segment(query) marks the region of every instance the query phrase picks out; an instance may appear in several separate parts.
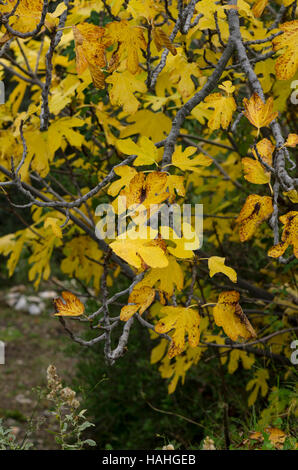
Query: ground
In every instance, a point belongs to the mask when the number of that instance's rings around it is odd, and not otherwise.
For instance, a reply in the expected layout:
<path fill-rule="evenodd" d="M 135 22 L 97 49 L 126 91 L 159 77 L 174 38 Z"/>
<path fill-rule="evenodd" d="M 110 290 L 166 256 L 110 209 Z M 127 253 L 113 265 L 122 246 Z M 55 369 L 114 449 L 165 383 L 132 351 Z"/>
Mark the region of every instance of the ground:
<path fill-rule="evenodd" d="M 0 294 L 0 339 L 6 343 L 6 365 L 0 365 L 0 415 L 6 424 L 14 427 L 18 440 L 22 439 L 27 428 L 27 419 L 34 413 L 34 417 L 41 417 L 44 421 L 39 431 L 33 434 L 34 449 L 56 449 L 56 444 L 52 433 L 56 428 L 56 422 L 49 412 L 49 402 L 45 399 L 38 401 L 38 394 L 35 387 L 46 387 L 46 370 L 49 364 L 54 364 L 66 384 L 71 386 L 71 381 L 75 371 L 75 359 L 66 352 L 70 342 L 59 322 L 52 314 L 50 304 L 41 314 L 36 316 L 7 307 L 4 302 L 4 293 Z"/>

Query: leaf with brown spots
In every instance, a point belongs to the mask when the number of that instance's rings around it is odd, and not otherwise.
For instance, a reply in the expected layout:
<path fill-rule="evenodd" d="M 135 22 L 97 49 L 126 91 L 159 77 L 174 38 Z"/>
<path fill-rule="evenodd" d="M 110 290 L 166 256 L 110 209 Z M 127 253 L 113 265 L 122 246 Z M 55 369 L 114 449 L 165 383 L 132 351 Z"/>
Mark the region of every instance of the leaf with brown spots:
<path fill-rule="evenodd" d="M 239 337 L 248 340 L 257 336 L 251 324 L 243 312 L 239 303 L 240 295 L 237 291 L 228 291 L 220 294 L 218 300 L 218 302 L 213 311 L 214 319 L 217 326 L 221 326 L 225 332 L 233 341 L 237 341 Z"/>
<path fill-rule="evenodd" d="M 284 226 L 283 233 L 282 232 L 281 242 L 269 249 L 268 254 L 270 256 L 276 258 L 283 255 L 288 246 L 293 245 L 293 249 L 295 257 L 298 258 L 298 211 L 291 211 L 286 214 L 280 217 L 280 220 Z"/>
<path fill-rule="evenodd" d="M 88 66 L 93 80 L 94 86 L 100 89 L 105 86 L 103 69 L 106 65 L 105 51 L 106 45 L 101 42 L 101 40 L 104 34 L 104 28 L 99 27 L 88 23 L 82 23 L 76 26 L 73 26 L 73 30 L 75 42 L 76 61 L 77 73 L 82 74 Z"/>
<path fill-rule="evenodd" d="M 248 196 L 243 207 L 242 208 L 236 222 L 239 226 L 239 234 L 241 242 L 249 240 L 253 235 L 256 229 L 261 223 L 269 218 L 273 211 L 272 198 L 267 196 L 261 196 L 254 194 Z"/>

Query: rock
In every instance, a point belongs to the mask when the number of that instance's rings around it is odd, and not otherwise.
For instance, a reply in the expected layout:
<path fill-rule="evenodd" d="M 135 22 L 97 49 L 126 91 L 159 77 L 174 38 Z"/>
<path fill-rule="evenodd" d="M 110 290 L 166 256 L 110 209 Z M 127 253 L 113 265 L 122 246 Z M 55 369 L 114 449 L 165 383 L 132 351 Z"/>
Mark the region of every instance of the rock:
<path fill-rule="evenodd" d="M 15 292 L 9 292 L 6 297 L 5 300 L 5 301 L 9 307 L 13 307 L 16 304 L 19 297 L 19 293 Z"/>
<path fill-rule="evenodd" d="M 42 310 L 41 306 L 37 304 L 30 304 L 28 307 L 28 313 L 31 315 L 37 315 L 41 314 Z"/>
<path fill-rule="evenodd" d="M 39 303 L 40 301 L 40 297 L 38 296 L 27 296 L 27 301 L 31 303 Z"/>
<path fill-rule="evenodd" d="M 20 293 L 22 292 L 26 292 L 27 288 L 25 285 L 15 285 L 17 286 L 13 286 L 10 290 L 10 292 L 16 292 Z"/>
<path fill-rule="evenodd" d="M 57 297 L 58 297 L 58 296 L 57 292 L 53 291 L 44 291 L 39 294 L 39 296 L 43 299 L 53 299 Z"/>
<path fill-rule="evenodd" d="M 18 311 L 24 311 L 28 310 L 28 303 L 26 297 L 23 295 L 21 295 L 16 304 L 14 308 Z"/>

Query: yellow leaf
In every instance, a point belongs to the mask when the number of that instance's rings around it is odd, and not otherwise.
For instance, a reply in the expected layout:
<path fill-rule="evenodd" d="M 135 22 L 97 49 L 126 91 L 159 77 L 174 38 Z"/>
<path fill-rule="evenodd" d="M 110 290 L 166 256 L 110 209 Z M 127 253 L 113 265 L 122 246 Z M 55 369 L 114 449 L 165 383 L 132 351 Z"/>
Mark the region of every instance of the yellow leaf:
<path fill-rule="evenodd" d="M 51 217 L 48 217 L 45 219 L 44 226 L 46 228 L 50 226 L 52 230 L 56 237 L 61 238 L 63 237 L 61 228 L 58 223 L 59 221 L 59 219 Z"/>
<path fill-rule="evenodd" d="M 93 80 L 94 85 L 98 88 L 104 88 L 104 75 L 102 70 L 106 65 L 105 51 L 106 45 L 102 43 L 102 38 L 104 34 L 104 28 L 87 23 L 82 23 L 76 26 L 73 26 L 73 30 L 75 42 L 76 60 L 77 73 L 82 74 L 88 66 Z"/>
<path fill-rule="evenodd" d="M 166 48 L 174 55 L 178 54 L 177 53 L 176 49 L 173 45 L 168 37 L 161 28 L 156 28 L 158 27 L 153 26 L 152 31 L 152 37 L 156 46 L 157 50 L 159 51 L 164 48 Z"/>
<path fill-rule="evenodd" d="M 126 165 L 115 167 L 114 171 L 117 176 L 121 176 L 119 177 L 121 178 L 114 182 L 110 185 L 108 190 L 108 194 L 114 197 L 116 196 L 123 187 L 128 186 L 130 182 L 137 173 L 137 171 L 133 168 Z"/>
<path fill-rule="evenodd" d="M 157 346 L 152 349 L 150 358 L 150 362 L 151 364 L 155 364 L 161 360 L 165 353 L 168 345 L 168 341 L 165 339 L 161 339 L 161 340 Z"/>
<path fill-rule="evenodd" d="M 146 109 L 139 110 L 134 115 L 127 118 L 127 122 L 132 124 L 125 127 L 120 133 L 120 137 L 123 138 L 128 137 L 135 134 L 139 134 L 151 138 L 153 142 L 157 142 L 165 138 L 165 137 L 170 131 L 172 123 L 170 118 L 161 112 L 156 113 Z"/>
<path fill-rule="evenodd" d="M 106 80 L 106 82 L 112 84 L 112 87 L 109 92 L 111 103 L 115 105 L 123 106 L 123 111 L 129 114 L 134 114 L 137 110 L 139 106 L 139 102 L 135 96 L 135 92 L 139 92 L 144 93 L 147 89 L 145 83 L 141 80 L 137 78 L 128 71 L 126 71 L 121 73 L 115 72 L 110 76 Z"/>
<path fill-rule="evenodd" d="M 298 194 L 297 190 L 294 189 L 286 192 L 283 192 L 284 195 L 288 197 L 291 201 L 292 202 L 296 204 L 298 203 Z"/>
<path fill-rule="evenodd" d="M 214 319 L 217 326 L 221 326 L 225 332 L 233 341 L 237 341 L 239 337 L 247 340 L 256 337 L 256 334 L 251 324 L 243 312 L 241 307 L 238 302 L 239 302 L 240 296 L 238 292 L 234 291 L 228 291 L 220 294 L 219 296 L 217 305 L 213 308 Z"/>
<path fill-rule="evenodd" d="M 117 50 L 117 55 L 120 59 L 126 57 L 126 66 L 128 71 L 133 75 L 137 73 L 139 69 L 139 57 L 141 53 L 141 50 L 146 50 L 146 42 L 141 27 L 131 26 L 127 20 L 112 22 L 107 25 L 106 30 L 105 38 L 109 44 L 119 43 Z"/>
<path fill-rule="evenodd" d="M 119 150 L 123 153 L 127 155 L 137 155 L 137 158 L 135 159 L 133 164 L 136 166 L 151 165 L 157 162 L 158 158 L 158 151 L 156 147 L 152 141 L 145 136 L 141 136 L 139 140 L 138 144 L 134 143 L 132 139 L 120 140 L 117 141 L 117 146 Z"/>
<path fill-rule="evenodd" d="M 59 297 L 53 300 L 56 312 L 55 315 L 58 316 L 81 316 L 84 312 L 85 309 L 83 304 L 75 295 L 70 292 L 63 291 L 62 296 L 63 300 Z"/>
<path fill-rule="evenodd" d="M 142 281 L 137 286 L 151 286 L 149 287 L 158 286 L 159 290 L 166 293 L 168 297 L 172 297 L 175 288 L 179 291 L 181 291 L 183 287 L 183 283 L 184 279 L 182 269 L 173 256 L 169 256 L 168 261 L 168 265 L 163 268 L 153 268 L 147 273 Z"/>
<path fill-rule="evenodd" d="M 169 200 L 170 203 L 174 201 L 176 197 L 175 191 L 180 196 L 185 196 L 185 184 L 184 186 L 185 181 L 183 176 L 173 175 L 168 175 L 167 182 L 167 187 L 170 195 Z"/>
<path fill-rule="evenodd" d="M 130 208 L 131 211 L 138 210 L 138 206 L 142 204 L 142 208 L 148 210 L 151 205 L 159 204 L 164 201 L 169 197 L 169 192 L 166 191 L 167 187 L 167 174 L 163 172 L 156 172 L 158 171 L 149 173 L 146 178 L 145 173 L 137 173 L 130 181 L 128 186 L 120 192 L 119 197 L 121 198 L 125 198 L 124 201 L 120 200 L 122 212 L 123 211 Z M 118 214 L 118 199 L 113 204 L 115 210 Z M 127 204 L 126 205 L 122 207 L 123 204 Z"/>
<path fill-rule="evenodd" d="M 151 305 L 154 299 L 155 295 L 155 290 L 148 286 L 144 286 L 141 288 L 138 284 L 132 291 L 129 296 L 128 301 L 128 305 L 122 308 L 120 314 L 120 320 L 127 321 L 133 315 L 138 311 L 140 315 Z"/>
<path fill-rule="evenodd" d="M 280 220 L 284 226 L 282 235 L 281 242 L 269 249 L 268 255 L 272 257 L 277 258 L 283 254 L 288 247 L 288 246 L 293 245 L 293 251 L 296 258 L 298 258 L 298 211 L 291 211 L 286 214 L 280 217 Z"/>
<path fill-rule="evenodd" d="M 235 90 L 235 86 L 233 86 L 231 81 L 230 80 L 226 80 L 228 81 L 224 81 L 221 85 L 217 86 L 224 91 L 227 95 L 232 95 Z"/>
<path fill-rule="evenodd" d="M 61 268 L 62 272 L 72 278 L 75 277 L 89 285 L 92 279 L 94 290 L 98 293 L 100 289 L 100 282 L 103 271 L 103 268 L 92 260 L 96 260 L 99 261 L 104 254 L 99 250 L 97 242 L 85 236 L 81 235 L 82 236 L 75 237 L 66 243 L 63 249 L 64 258 L 61 263 Z"/>
<path fill-rule="evenodd" d="M 211 256 L 213 257 L 208 258 L 208 262 L 209 274 L 211 278 L 215 275 L 215 274 L 220 272 L 224 274 L 233 282 L 237 282 L 237 275 L 236 271 L 232 268 L 227 266 L 225 266 L 225 258 L 215 256 Z"/>
<path fill-rule="evenodd" d="M 161 308 L 161 312 L 164 316 L 155 327 L 155 331 L 159 333 L 166 333 L 173 329 L 176 329 L 172 336 L 172 342 L 170 346 L 168 355 L 171 358 L 178 355 L 185 350 L 185 335 L 188 334 L 188 342 L 191 347 L 194 347 L 198 345 L 200 334 L 199 328 L 200 318 L 198 312 L 191 308 L 177 307 L 167 306 Z"/>
<path fill-rule="evenodd" d="M 220 128 L 227 129 L 232 119 L 233 114 L 237 107 L 236 103 L 233 97 L 229 97 L 224 96 L 220 93 L 211 94 L 205 98 L 206 108 L 213 108 L 214 110 L 212 115 L 208 122 L 208 126 L 211 130 L 215 130 Z"/>
<path fill-rule="evenodd" d="M 184 150 L 182 150 L 182 146 L 176 146 L 175 152 L 172 157 L 172 164 L 177 167 L 184 171 L 191 171 L 200 173 L 202 171 L 196 166 L 205 166 L 203 167 L 210 166 L 213 160 L 203 154 L 199 154 L 193 158 L 189 158 L 197 152 L 197 148 L 189 146 Z"/>
<path fill-rule="evenodd" d="M 30 32 L 35 29 L 40 21 L 43 7 L 43 0 L 21 0 L 18 4 L 13 16 L 10 16 L 9 21 L 10 26 L 17 31 L 23 33 Z M 8 2 L 2 2 L 0 6 L 0 14 L 6 13 L 10 13 L 15 6 L 16 1 L 10 1 Z"/>
<path fill-rule="evenodd" d="M 200 246 L 200 242 L 197 234 L 193 231 L 191 226 L 187 223 L 183 221 L 182 228 L 182 234 L 177 234 L 171 227 L 165 226 L 160 226 L 160 234 L 164 240 L 169 240 L 170 244 L 167 248 L 169 252 L 173 255 L 178 258 L 193 258 L 194 254 L 193 250 L 197 250 Z M 175 247 L 171 246 L 175 243 Z M 192 245 L 190 249 L 189 245 Z"/>
<path fill-rule="evenodd" d="M 272 198 L 267 196 L 261 196 L 254 194 L 248 196 L 243 207 L 242 208 L 236 222 L 239 226 L 239 233 L 241 242 L 249 240 L 253 235 L 256 229 L 261 223 L 269 218 L 273 211 Z"/>
<path fill-rule="evenodd" d="M 127 8 L 134 18 L 139 20 L 141 17 L 146 18 L 150 23 L 163 9 L 162 5 L 159 1 L 146 0 L 129 0 Z"/>
<path fill-rule="evenodd" d="M 245 173 L 244 178 L 248 181 L 255 184 L 265 184 L 270 182 L 271 174 L 259 161 L 256 151 L 253 148 L 253 154 L 255 159 L 250 158 L 246 157 L 242 159 L 243 168 Z M 271 166 L 272 164 L 272 154 L 274 150 L 273 144 L 267 139 L 262 139 L 256 146 L 258 153 L 264 162 Z"/>
<path fill-rule="evenodd" d="M 163 249 L 160 245 L 158 239 L 151 239 L 146 226 L 141 228 L 140 232 L 136 232 L 132 229 L 118 236 L 116 240 L 110 244 L 110 246 L 116 254 L 130 264 L 138 269 L 144 268 L 144 264 L 154 268 L 162 268 L 168 266 L 168 260 Z M 157 236 L 157 231 L 153 231 L 153 235 Z"/>
<path fill-rule="evenodd" d="M 230 354 L 228 368 L 228 373 L 233 374 L 237 369 L 241 359 L 244 370 L 245 369 L 250 369 L 254 363 L 255 359 L 253 354 L 249 354 L 245 351 L 234 349 L 230 352 Z"/>
<path fill-rule="evenodd" d="M 282 24 L 280 28 L 283 32 L 283 34 L 279 36 L 274 38 L 272 42 L 274 50 L 277 51 L 281 50 L 284 51 L 281 56 L 279 56 L 275 64 L 276 76 L 278 80 L 289 80 L 295 75 L 298 65 L 298 52 L 297 48 L 298 38 L 298 20 L 294 20 Z"/>
<path fill-rule="evenodd" d="M 243 168 L 244 172 L 244 178 L 248 181 L 255 184 L 265 184 L 270 182 L 270 172 L 266 171 L 260 162 L 251 158 L 246 157 L 242 159 Z"/>
<path fill-rule="evenodd" d="M 298 135 L 291 133 L 293 134 L 289 134 L 287 139 L 285 143 L 285 146 L 292 147 L 294 148 L 295 147 L 298 145 Z"/>
<path fill-rule="evenodd" d="M 245 97 L 243 102 L 245 109 L 244 114 L 251 123 L 253 125 L 257 128 L 259 133 L 260 129 L 267 126 L 277 117 L 278 113 L 273 111 L 273 99 L 274 98 L 270 97 L 265 104 L 256 92 L 254 93 L 248 101 Z"/>
<path fill-rule="evenodd" d="M 250 395 L 248 401 L 248 406 L 252 406 L 255 402 L 257 398 L 259 392 L 260 390 L 263 397 L 267 396 L 268 390 L 268 386 L 267 381 L 269 378 L 269 374 L 267 370 L 265 369 L 258 369 L 255 374 L 255 378 L 249 381 L 246 386 L 246 390 L 250 390 L 253 389 L 253 390 Z"/>
<path fill-rule="evenodd" d="M 268 0 L 256 0 L 255 2 L 252 10 L 255 17 L 259 18 L 262 14 L 266 6 L 267 6 Z"/>

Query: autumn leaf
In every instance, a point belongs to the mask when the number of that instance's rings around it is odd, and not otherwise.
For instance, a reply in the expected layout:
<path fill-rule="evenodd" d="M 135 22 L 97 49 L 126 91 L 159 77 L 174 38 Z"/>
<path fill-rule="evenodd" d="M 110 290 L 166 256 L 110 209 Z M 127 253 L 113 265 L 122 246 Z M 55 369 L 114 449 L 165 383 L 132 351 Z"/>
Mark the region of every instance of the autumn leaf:
<path fill-rule="evenodd" d="M 123 106 L 124 111 L 129 114 L 134 114 L 137 110 L 140 104 L 138 100 L 135 96 L 135 93 L 138 92 L 144 93 L 147 89 L 145 83 L 141 79 L 137 78 L 127 70 L 121 73 L 116 71 L 110 76 L 106 80 L 106 82 L 112 85 L 109 93 L 111 102 L 114 105 Z"/>
<path fill-rule="evenodd" d="M 121 212 L 128 208 L 132 211 L 137 210 L 140 204 L 143 208 L 147 210 L 153 205 L 159 204 L 164 201 L 169 197 L 169 193 L 167 190 L 167 174 L 163 172 L 156 172 L 148 173 L 147 177 L 144 173 L 137 173 L 130 181 L 128 186 L 119 193 L 119 205 L 117 200 L 113 202 L 113 207 L 118 214 L 119 206 L 121 207 Z"/>
<path fill-rule="evenodd" d="M 298 203 L 298 194 L 297 190 L 294 189 L 289 191 L 282 193 L 290 199 L 290 201 L 296 204 Z"/>
<path fill-rule="evenodd" d="M 265 184 L 270 182 L 271 174 L 259 161 L 255 148 L 252 152 L 255 158 L 255 159 L 250 158 L 246 157 L 242 159 L 242 161 L 244 172 L 244 178 L 248 181 L 255 184 Z M 262 160 L 270 166 L 272 165 L 272 154 L 274 150 L 273 144 L 267 139 L 262 139 L 256 146 L 257 151 L 260 156 Z"/>
<path fill-rule="evenodd" d="M 220 93 L 213 93 L 205 98 L 206 107 L 214 110 L 212 115 L 208 122 L 208 126 L 211 130 L 215 130 L 220 128 L 227 129 L 232 119 L 234 113 L 237 108 L 236 102 L 233 97 L 229 96 L 224 96 Z"/>
<path fill-rule="evenodd" d="M 266 427 L 263 432 L 258 431 L 256 432 L 251 432 L 249 439 L 254 440 L 258 440 L 256 441 L 263 442 L 264 440 L 264 433 L 269 434 L 269 441 L 278 449 L 282 449 L 287 436 L 285 432 L 277 428 L 271 427 Z"/>
<path fill-rule="evenodd" d="M 269 218 L 273 211 L 272 198 L 267 196 L 261 196 L 254 194 L 248 196 L 243 207 L 242 208 L 236 222 L 239 226 L 239 233 L 241 242 L 249 240 L 253 235 L 256 229 L 261 223 Z"/>
<path fill-rule="evenodd" d="M 236 349 L 233 349 L 230 353 L 229 358 L 228 371 L 231 375 L 232 374 L 237 370 L 241 362 L 244 369 L 249 370 L 255 362 L 255 358 L 253 354 L 249 354 L 245 351 Z"/>
<path fill-rule="evenodd" d="M 137 173 L 137 171 L 133 168 L 126 165 L 122 165 L 124 166 L 119 166 L 114 169 L 115 174 L 121 178 L 115 181 L 111 184 L 110 185 L 108 189 L 108 194 L 114 197 L 119 193 L 122 188 L 128 186 L 130 182 Z"/>
<path fill-rule="evenodd" d="M 295 148 L 298 144 L 298 135 L 293 133 L 291 134 L 289 134 L 287 139 L 284 146 L 291 147 Z"/>
<path fill-rule="evenodd" d="M 267 382 L 269 378 L 269 374 L 267 369 L 261 369 L 261 368 L 257 370 L 255 374 L 255 378 L 249 381 L 246 386 L 246 390 L 250 390 L 253 389 L 249 397 L 248 402 L 248 406 L 252 406 L 256 401 L 259 392 L 261 392 L 261 394 L 264 398 L 267 394 L 269 389 Z"/>
<path fill-rule="evenodd" d="M 9 32 L 6 31 L 0 38 L 0 44 L 1 46 L 8 42 L 9 40 L 13 38 L 13 35 Z"/>
<path fill-rule="evenodd" d="M 298 66 L 298 52 L 297 48 L 298 38 L 298 20 L 294 20 L 282 24 L 280 28 L 283 34 L 274 38 L 272 42 L 275 51 L 283 51 L 281 55 L 278 58 L 275 65 L 276 74 L 277 80 L 288 80 L 292 78 L 295 74 Z"/>
<path fill-rule="evenodd" d="M 253 125 L 258 129 L 258 135 L 261 128 L 267 126 L 277 117 L 278 113 L 273 111 L 273 99 L 274 98 L 270 97 L 265 104 L 256 92 L 254 93 L 249 100 L 246 98 L 244 98 L 243 102 L 245 109 L 244 114 L 251 123 Z"/>
<path fill-rule="evenodd" d="M 177 53 L 176 48 L 175 48 L 166 34 L 162 29 L 155 26 L 153 26 L 152 31 L 152 37 L 156 46 L 157 50 L 159 51 L 164 48 L 166 48 L 175 56 Z"/>
<path fill-rule="evenodd" d="M 63 238 L 61 226 L 60 228 L 59 223 L 59 219 L 51 217 L 47 217 L 45 220 L 44 225 L 45 228 L 50 227 L 55 235 L 59 238 Z"/>
<path fill-rule="evenodd" d="M 124 57 L 126 57 L 126 66 L 128 71 L 133 75 L 137 73 L 139 69 L 139 57 L 141 53 L 141 50 L 146 50 L 146 42 L 141 28 L 136 26 L 131 26 L 127 20 L 123 20 L 118 22 L 112 22 L 107 25 L 105 35 L 105 39 L 109 45 L 110 44 L 118 43 L 117 54 L 120 60 Z"/>
<path fill-rule="evenodd" d="M 127 321 L 133 315 L 137 312 L 141 315 L 152 303 L 154 299 L 155 295 L 155 290 L 148 286 L 139 287 L 139 283 L 132 291 L 129 296 L 128 301 L 128 305 L 122 307 L 120 314 L 120 320 Z"/>
<path fill-rule="evenodd" d="M 276 258 L 283 255 L 288 246 L 293 245 L 293 251 L 296 258 L 298 258 L 298 211 L 291 211 L 286 214 L 280 217 L 280 220 L 284 226 L 282 235 L 281 242 L 269 249 L 268 254 L 270 256 Z"/>
<path fill-rule="evenodd" d="M 209 274 L 211 278 L 217 273 L 222 273 L 226 275 L 232 282 L 237 282 L 237 275 L 236 271 L 232 268 L 225 266 L 225 258 L 221 257 L 213 256 L 208 258 L 208 262 Z"/>
<path fill-rule="evenodd" d="M 150 361 L 151 364 L 154 364 L 160 361 L 164 355 L 166 351 L 168 345 L 168 341 L 167 340 L 163 338 L 157 346 L 151 350 Z"/>
<path fill-rule="evenodd" d="M 58 316 L 79 316 L 83 315 L 85 308 L 83 304 L 75 295 L 70 292 L 63 291 L 62 296 L 63 300 L 59 297 L 53 300 L 56 312 L 55 315 Z"/>
<path fill-rule="evenodd" d="M 234 291 L 228 291 L 226 292 L 222 292 L 219 296 L 217 304 L 213 310 L 214 319 L 217 326 L 221 326 L 225 332 L 233 341 L 237 341 L 239 337 L 247 340 L 256 337 L 256 334 L 251 324 L 243 312 L 239 302 L 240 296 L 238 292 Z"/>
<path fill-rule="evenodd" d="M 227 96 L 229 96 L 233 94 L 235 90 L 235 86 L 233 86 L 232 82 L 229 80 L 222 82 L 222 84 L 218 85 L 218 89 L 219 88 L 225 92 Z"/>
<path fill-rule="evenodd" d="M 152 2 L 152 0 L 130 0 L 128 3 L 128 10 L 132 15 L 134 19 L 146 18 L 150 23 L 155 17 L 155 16 L 161 13 L 162 9 L 160 2 L 155 2 L 157 1 Z"/>
<path fill-rule="evenodd" d="M 117 255 L 131 265 L 138 269 L 145 268 L 146 265 L 154 268 L 162 268 L 168 266 L 168 260 L 163 246 L 158 240 L 153 237 L 157 237 L 157 231 L 151 230 L 151 234 L 148 227 L 141 227 L 141 231 L 137 232 L 132 229 L 118 236 L 116 240 L 109 245 Z"/>
<path fill-rule="evenodd" d="M 184 171 L 191 171 L 200 173 L 201 171 L 197 166 L 205 166 L 203 167 L 210 166 L 213 160 L 201 153 L 192 158 L 189 158 L 197 152 L 197 148 L 190 146 L 183 150 L 182 151 L 182 146 L 176 146 L 175 150 L 172 157 L 172 164 L 177 167 Z"/>
<path fill-rule="evenodd" d="M 256 0 L 254 3 L 252 11 L 255 16 L 255 17 L 259 18 L 262 14 L 266 6 L 267 6 L 268 0 Z"/>
<path fill-rule="evenodd" d="M 104 28 L 87 23 L 83 23 L 73 26 L 73 30 L 75 42 L 76 60 L 77 73 L 82 74 L 88 66 L 93 80 L 94 86 L 98 88 L 104 88 L 105 84 L 104 79 L 104 74 L 102 70 L 106 65 L 105 51 L 106 45 L 101 42 L 101 40 L 104 34 Z"/>
<path fill-rule="evenodd" d="M 167 248 L 170 253 L 176 257 L 181 259 L 186 258 L 194 258 L 194 251 L 200 247 L 200 242 L 198 236 L 195 232 L 190 224 L 184 222 L 182 225 L 182 234 L 177 234 L 171 227 L 165 226 L 160 226 L 160 234 L 164 240 L 169 240 L 170 242 Z"/>
<path fill-rule="evenodd" d="M 120 137 L 125 138 L 137 134 L 146 136 L 152 139 L 153 142 L 157 142 L 163 139 L 168 132 L 169 134 L 171 127 L 171 119 L 162 112 L 153 112 L 147 109 L 141 109 L 133 115 L 128 117 L 127 122 L 131 124 L 127 126 L 120 132 Z"/>
<path fill-rule="evenodd" d="M 168 261 L 168 265 L 163 268 L 152 268 L 145 276 L 143 280 L 138 283 L 138 287 L 147 286 L 152 287 L 154 286 L 161 291 L 166 293 L 168 297 L 172 296 L 175 288 L 179 291 L 181 291 L 183 287 L 184 279 L 183 272 L 180 266 L 176 260 L 173 256 L 169 256 Z"/>
<path fill-rule="evenodd" d="M 33 31 L 36 27 L 40 21 L 43 7 L 43 0 L 21 0 L 18 4 L 13 16 L 10 16 L 9 22 L 13 29 L 22 33 Z M 2 14 L 11 12 L 15 5 L 16 1 L 9 0 L 8 2 L 1 2 L 0 9 L 0 13 Z"/>
<path fill-rule="evenodd" d="M 191 347 L 194 347 L 198 345 L 200 335 L 199 328 L 200 318 L 198 312 L 192 308 L 166 306 L 161 308 L 161 314 L 164 315 L 155 327 L 155 331 L 159 333 L 166 333 L 173 329 L 176 329 L 172 336 L 172 342 L 170 346 L 168 354 L 170 358 L 182 353 L 185 347 L 185 335 L 188 334 L 188 342 Z"/>
<path fill-rule="evenodd" d="M 141 136 L 137 144 L 131 139 L 119 140 L 117 142 L 117 146 L 119 150 L 123 153 L 127 155 L 137 155 L 137 157 L 134 161 L 133 165 L 138 166 L 156 164 L 158 159 L 158 151 L 156 147 L 152 141 L 145 136 Z"/>
<path fill-rule="evenodd" d="M 168 175 L 167 182 L 166 181 L 167 189 L 169 192 L 169 202 L 172 203 L 176 198 L 176 193 L 180 196 L 185 196 L 185 181 L 183 176 L 173 175 Z"/>

